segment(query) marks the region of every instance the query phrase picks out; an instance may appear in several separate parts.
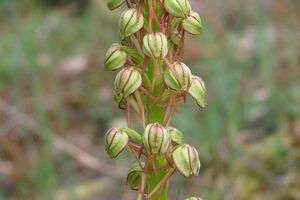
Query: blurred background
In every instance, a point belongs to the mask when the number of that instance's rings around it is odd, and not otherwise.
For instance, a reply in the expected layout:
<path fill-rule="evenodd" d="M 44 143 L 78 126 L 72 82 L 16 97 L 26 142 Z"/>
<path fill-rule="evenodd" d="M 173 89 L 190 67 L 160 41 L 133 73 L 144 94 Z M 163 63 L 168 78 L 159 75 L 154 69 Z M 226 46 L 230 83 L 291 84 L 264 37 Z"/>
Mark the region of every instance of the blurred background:
<path fill-rule="evenodd" d="M 118 18 L 124 7 L 112 12 L 107 9 L 105 0 L 0 0 L 0 199 L 17 200 L 134 200 L 136 195 L 125 185 L 126 171 L 133 158 L 126 153 L 114 160 L 109 159 L 104 151 L 103 140 L 106 129 L 114 125 L 125 123 L 124 113 L 118 109 L 112 98 L 114 73 L 103 71 L 103 55 L 111 43 L 118 41 Z M 185 179 L 177 174 L 172 180 L 170 199 L 180 200 L 192 195 L 208 200 L 300 200 L 300 29 L 300 0 L 195 0 L 191 2 L 194 10 L 201 13 L 204 26 L 203 35 L 195 37 L 187 34 L 184 62 L 191 66 L 194 73 L 203 77 L 207 86 L 207 108 L 200 111 L 191 99 L 182 107 L 179 115 L 174 118 L 173 124 L 184 132 L 186 141 L 198 147 L 202 164 L 199 177 Z"/>

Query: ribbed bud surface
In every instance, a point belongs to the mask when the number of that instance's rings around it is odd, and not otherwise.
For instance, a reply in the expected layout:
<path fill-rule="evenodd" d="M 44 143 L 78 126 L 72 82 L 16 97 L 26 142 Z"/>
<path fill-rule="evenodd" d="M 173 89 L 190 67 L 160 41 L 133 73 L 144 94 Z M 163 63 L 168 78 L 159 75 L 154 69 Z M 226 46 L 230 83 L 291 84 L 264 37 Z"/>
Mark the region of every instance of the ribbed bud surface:
<path fill-rule="evenodd" d="M 157 123 L 153 123 L 155 124 L 149 124 L 145 129 L 145 131 L 143 137 L 143 143 L 146 151 L 150 154 L 155 156 L 164 154 L 167 150 L 169 146 L 170 141 L 168 135 L 167 130 L 161 125 Z"/>
<path fill-rule="evenodd" d="M 168 51 L 168 41 L 166 36 L 162 33 L 158 32 L 159 33 L 150 33 L 145 35 L 143 39 L 143 52 L 148 56 L 152 58 L 163 58 L 167 55 Z"/>
<path fill-rule="evenodd" d="M 205 92 L 206 94 L 205 84 L 203 80 L 200 77 L 196 76 L 192 76 L 192 82 L 191 87 L 190 87 L 188 92 L 196 101 L 198 105 L 202 108 L 206 107 L 205 106 Z"/>
<path fill-rule="evenodd" d="M 167 126 L 167 130 L 170 138 L 172 142 L 177 143 L 175 144 L 180 144 L 182 143 L 182 139 L 183 135 L 177 128 L 169 126 L 168 128 Z"/>
<path fill-rule="evenodd" d="M 168 68 L 165 73 L 164 75 L 164 79 L 167 85 L 172 89 L 177 91 L 178 92 L 183 92 L 188 91 L 189 87 L 190 88 L 192 81 L 192 75 L 190 70 L 188 66 L 181 62 L 176 62 L 172 64 L 172 66 L 173 70 L 172 70 Z"/>
<path fill-rule="evenodd" d="M 126 67 L 117 74 L 115 81 L 115 93 L 119 98 L 120 102 L 121 101 L 126 98 L 133 93 L 141 86 L 142 82 L 142 78 L 139 70 L 134 67 Z"/>
<path fill-rule="evenodd" d="M 107 5 L 110 10 L 113 10 L 121 6 L 125 1 L 126 0 L 107 0 Z"/>
<path fill-rule="evenodd" d="M 202 25 L 201 18 L 197 12 L 191 11 L 190 15 L 182 21 L 182 25 L 185 31 L 186 31 L 192 34 L 196 35 L 201 33 L 202 31 Z"/>
<path fill-rule="evenodd" d="M 164 4 L 166 9 L 168 13 L 176 17 L 183 18 L 187 17 L 189 15 L 191 8 L 190 4 L 188 0 L 165 0 Z"/>
<path fill-rule="evenodd" d="M 139 18 L 138 20 L 137 13 L 137 12 L 135 8 L 132 8 L 128 10 L 123 12 L 120 19 L 119 23 L 120 33 L 121 39 L 128 37 L 133 34 L 140 30 L 143 26 L 144 24 L 144 20 L 142 15 L 139 16 Z"/>
<path fill-rule="evenodd" d="M 107 132 L 105 140 L 105 149 L 109 156 L 113 158 L 118 156 L 128 144 L 129 138 L 127 134 L 123 131 L 117 128 L 112 128 Z"/>
<path fill-rule="evenodd" d="M 200 168 L 200 161 L 199 159 L 197 150 L 194 147 L 187 144 L 184 144 L 175 149 L 175 150 L 173 153 L 173 159 L 176 167 L 181 174 L 186 177 L 193 175 L 197 176 L 199 172 Z"/>
<path fill-rule="evenodd" d="M 122 50 L 121 49 L 121 45 L 117 43 L 114 43 L 107 51 L 105 55 L 105 60 L 104 65 L 107 71 L 108 70 L 112 70 L 110 71 L 116 70 L 124 66 L 125 62 L 126 64 L 127 57 L 126 53 Z"/>

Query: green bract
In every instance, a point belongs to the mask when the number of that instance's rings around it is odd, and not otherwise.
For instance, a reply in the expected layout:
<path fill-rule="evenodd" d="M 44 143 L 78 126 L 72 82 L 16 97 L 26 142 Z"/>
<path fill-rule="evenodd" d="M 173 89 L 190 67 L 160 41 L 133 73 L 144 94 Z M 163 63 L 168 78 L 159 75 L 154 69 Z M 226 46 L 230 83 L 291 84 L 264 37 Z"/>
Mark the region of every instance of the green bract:
<path fill-rule="evenodd" d="M 139 18 L 138 20 L 137 13 L 137 12 L 135 8 L 132 8 L 128 10 L 123 12 L 120 19 L 119 23 L 120 31 L 120 35 L 121 39 L 128 37 L 133 34 L 140 30 L 143 26 L 144 24 L 144 20 L 142 15 L 139 16 Z"/>
<path fill-rule="evenodd" d="M 146 151 L 150 154 L 155 156 L 156 155 L 160 155 L 164 154 L 167 150 L 169 146 L 170 141 L 168 135 L 167 130 L 161 125 L 157 123 L 153 123 L 155 124 L 149 124 L 145 129 L 145 131 L 143 137 L 143 143 Z"/>
<path fill-rule="evenodd" d="M 190 88 L 192 81 L 192 75 L 190 70 L 188 66 L 181 62 L 176 62 L 172 64 L 172 70 L 168 68 L 165 73 L 164 75 L 164 79 L 167 85 L 172 89 L 178 92 L 186 92 Z"/>
<path fill-rule="evenodd" d="M 183 144 L 174 150 L 173 155 L 173 159 L 176 167 L 181 174 L 186 177 L 193 175 L 197 176 L 199 172 L 200 168 L 200 161 L 199 159 L 197 150 L 194 147 L 187 144 Z"/>
<path fill-rule="evenodd" d="M 206 107 L 205 106 L 205 91 L 206 93 L 205 85 L 204 81 L 199 77 L 195 76 L 192 76 L 192 82 L 191 87 L 190 87 L 188 92 L 196 101 L 198 105 L 202 108 Z"/>
<path fill-rule="evenodd" d="M 128 185 L 129 185 L 132 190 L 138 190 L 141 184 L 143 176 L 143 170 L 140 165 L 139 163 L 135 163 L 131 165 L 127 176 L 127 181 L 126 181 Z M 142 167 L 144 167 L 144 163 L 142 161 L 141 163 Z"/>
<path fill-rule="evenodd" d="M 107 132 L 105 140 L 105 149 L 109 156 L 113 158 L 118 156 L 128 144 L 129 138 L 127 134 L 123 131 L 117 128 L 112 128 Z"/>
<path fill-rule="evenodd" d="M 167 11 L 167 12 L 176 17 L 183 18 L 187 17 L 189 15 L 191 8 L 190 4 L 188 0 L 165 0 L 164 4 Z"/>
<path fill-rule="evenodd" d="M 170 138 L 172 142 L 177 143 L 175 144 L 180 144 L 182 143 L 182 139 L 183 135 L 179 130 L 174 127 L 169 126 L 168 128 L 167 126 L 167 130 Z"/>
<path fill-rule="evenodd" d="M 105 55 L 105 60 L 104 65 L 107 70 L 116 70 L 122 67 L 123 67 L 126 62 L 127 58 L 125 51 L 121 50 L 121 45 L 116 43 L 114 43 L 107 51 Z"/>
<path fill-rule="evenodd" d="M 150 33 L 145 35 L 143 39 L 143 52 L 148 56 L 152 58 L 163 58 L 167 55 L 168 51 L 168 42 L 167 38 L 163 33 L 159 32 L 157 33 Z"/>
<path fill-rule="evenodd" d="M 197 35 L 195 34 L 200 34 L 202 30 L 202 24 L 201 19 L 198 13 L 191 11 L 190 15 L 182 21 L 182 25 L 185 31 L 186 31 L 192 34 Z"/>
<path fill-rule="evenodd" d="M 107 0 L 107 5 L 111 11 L 112 10 L 113 10 L 121 6 L 125 1 L 126 0 Z"/>
<path fill-rule="evenodd" d="M 143 143 L 141 141 L 141 135 L 132 129 L 128 128 L 124 128 L 126 127 L 120 129 L 125 132 L 126 132 L 129 137 L 135 142 L 138 144 L 139 144 Z"/>
<path fill-rule="evenodd" d="M 115 79 L 115 95 L 116 95 L 115 99 L 117 99 L 118 103 L 120 103 L 130 95 L 133 93 L 141 86 L 142 82 L 142 78 L 140 72 L 137 68 L 130 66 L 132 67 L 127 67 L 121 70 L 117 75 Z"/>

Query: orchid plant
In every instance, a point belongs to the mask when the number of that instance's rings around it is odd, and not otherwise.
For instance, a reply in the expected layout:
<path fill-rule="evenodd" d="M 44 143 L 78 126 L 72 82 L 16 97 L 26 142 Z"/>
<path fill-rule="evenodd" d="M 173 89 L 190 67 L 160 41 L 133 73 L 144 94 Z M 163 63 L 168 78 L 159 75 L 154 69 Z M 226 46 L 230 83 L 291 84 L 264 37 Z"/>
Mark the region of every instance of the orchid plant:
<path fill-rule="evenodd" d="M 130 168 L 127 177 L 127 183 L 131 189 L 137 191 L 137 200 L 167 200 L 167 196 L 170 177 L 177 171 L 185 177 L 198 175 L 200 168 L 200 162 L 196 148 L 183 142 L 183 134 L 176 128 L 170 125 L 173 115 L 179 110 L 179 106 L 184 102 L 189 94 L 201 108 L 205 107 L 205 83 L 200 77 L 192 75 L 191 71 L 187 65 L 180 61 L 183 54 L 184 41 L 186 33 L 196 35 L 202 32 L 201 16 L 192 10 L 188 0 L 108 0 L 107 4 L 110 10 L 114 10 L 124 4 L 129 8 L 122 13 L 119 22 L 119 29 L 120 43 L 113 44 L 106 53 L 104 66 L 107 70 L 114 71 L 119 70 L 116 76 L 114 84 L 115 89 L 114 98 L 120 109 L 125 111 L 127 119 L 127 127 L 114 127 L 107 131 L 105 142 L 106 151 L 110 157 L 115 158 L 126 148 L 132 153 L 136 161 Z M 143 130 L 142 134 L 132 128 L 132 117 L 135 113 L 139 117 Z M 186 200 L 195 200 L 201 198 L 191 197 Z"/>

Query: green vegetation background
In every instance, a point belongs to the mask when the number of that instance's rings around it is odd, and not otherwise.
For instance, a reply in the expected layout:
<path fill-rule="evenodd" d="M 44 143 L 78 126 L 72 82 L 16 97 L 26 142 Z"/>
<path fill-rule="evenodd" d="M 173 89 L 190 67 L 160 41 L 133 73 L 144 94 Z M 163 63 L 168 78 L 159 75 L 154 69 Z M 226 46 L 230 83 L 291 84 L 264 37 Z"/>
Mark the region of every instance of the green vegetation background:
<path fill-rule="evenodd" d="M 103 55 L 112 42 L 118 41 L 118 18 L 122 8 L 112 12 L 107 9 L 105 0 L 0 0 L 0 199 L 33 200 L 86 200 L 93 199 L 97 200 L 134 199 L 135 195 L 125 184 L 125 173 L 133 159 L 126 153 L 114 160 L 109 160 L 104 151 L 103 140 L 105 130 L 111 126 L 125 123 L 124 113 L 118 110 L 112 98 L 114 73 L 103 71 Z M 181 200 L 188 196 L 196 195 L 208 200 L 300 200 L 300 29 L 300 1 L 294 0 L 281 1 L 277 0 L 193 0 L 193 8 L 201 14 L 204 25 L 203 35 L 195 37 L 187 34 L 184 62 L 191 66 L 195 74 L 202 76 L 206 82 L 208 94 L 206 109 L 200 111 L 190 99 L 172 122 L 185 134 L 186 140 L 199 148 L 202 165 L 200 177 L 185 179 L 177 174 L 172 180 L 170 195 L 172 200 Z"/>

